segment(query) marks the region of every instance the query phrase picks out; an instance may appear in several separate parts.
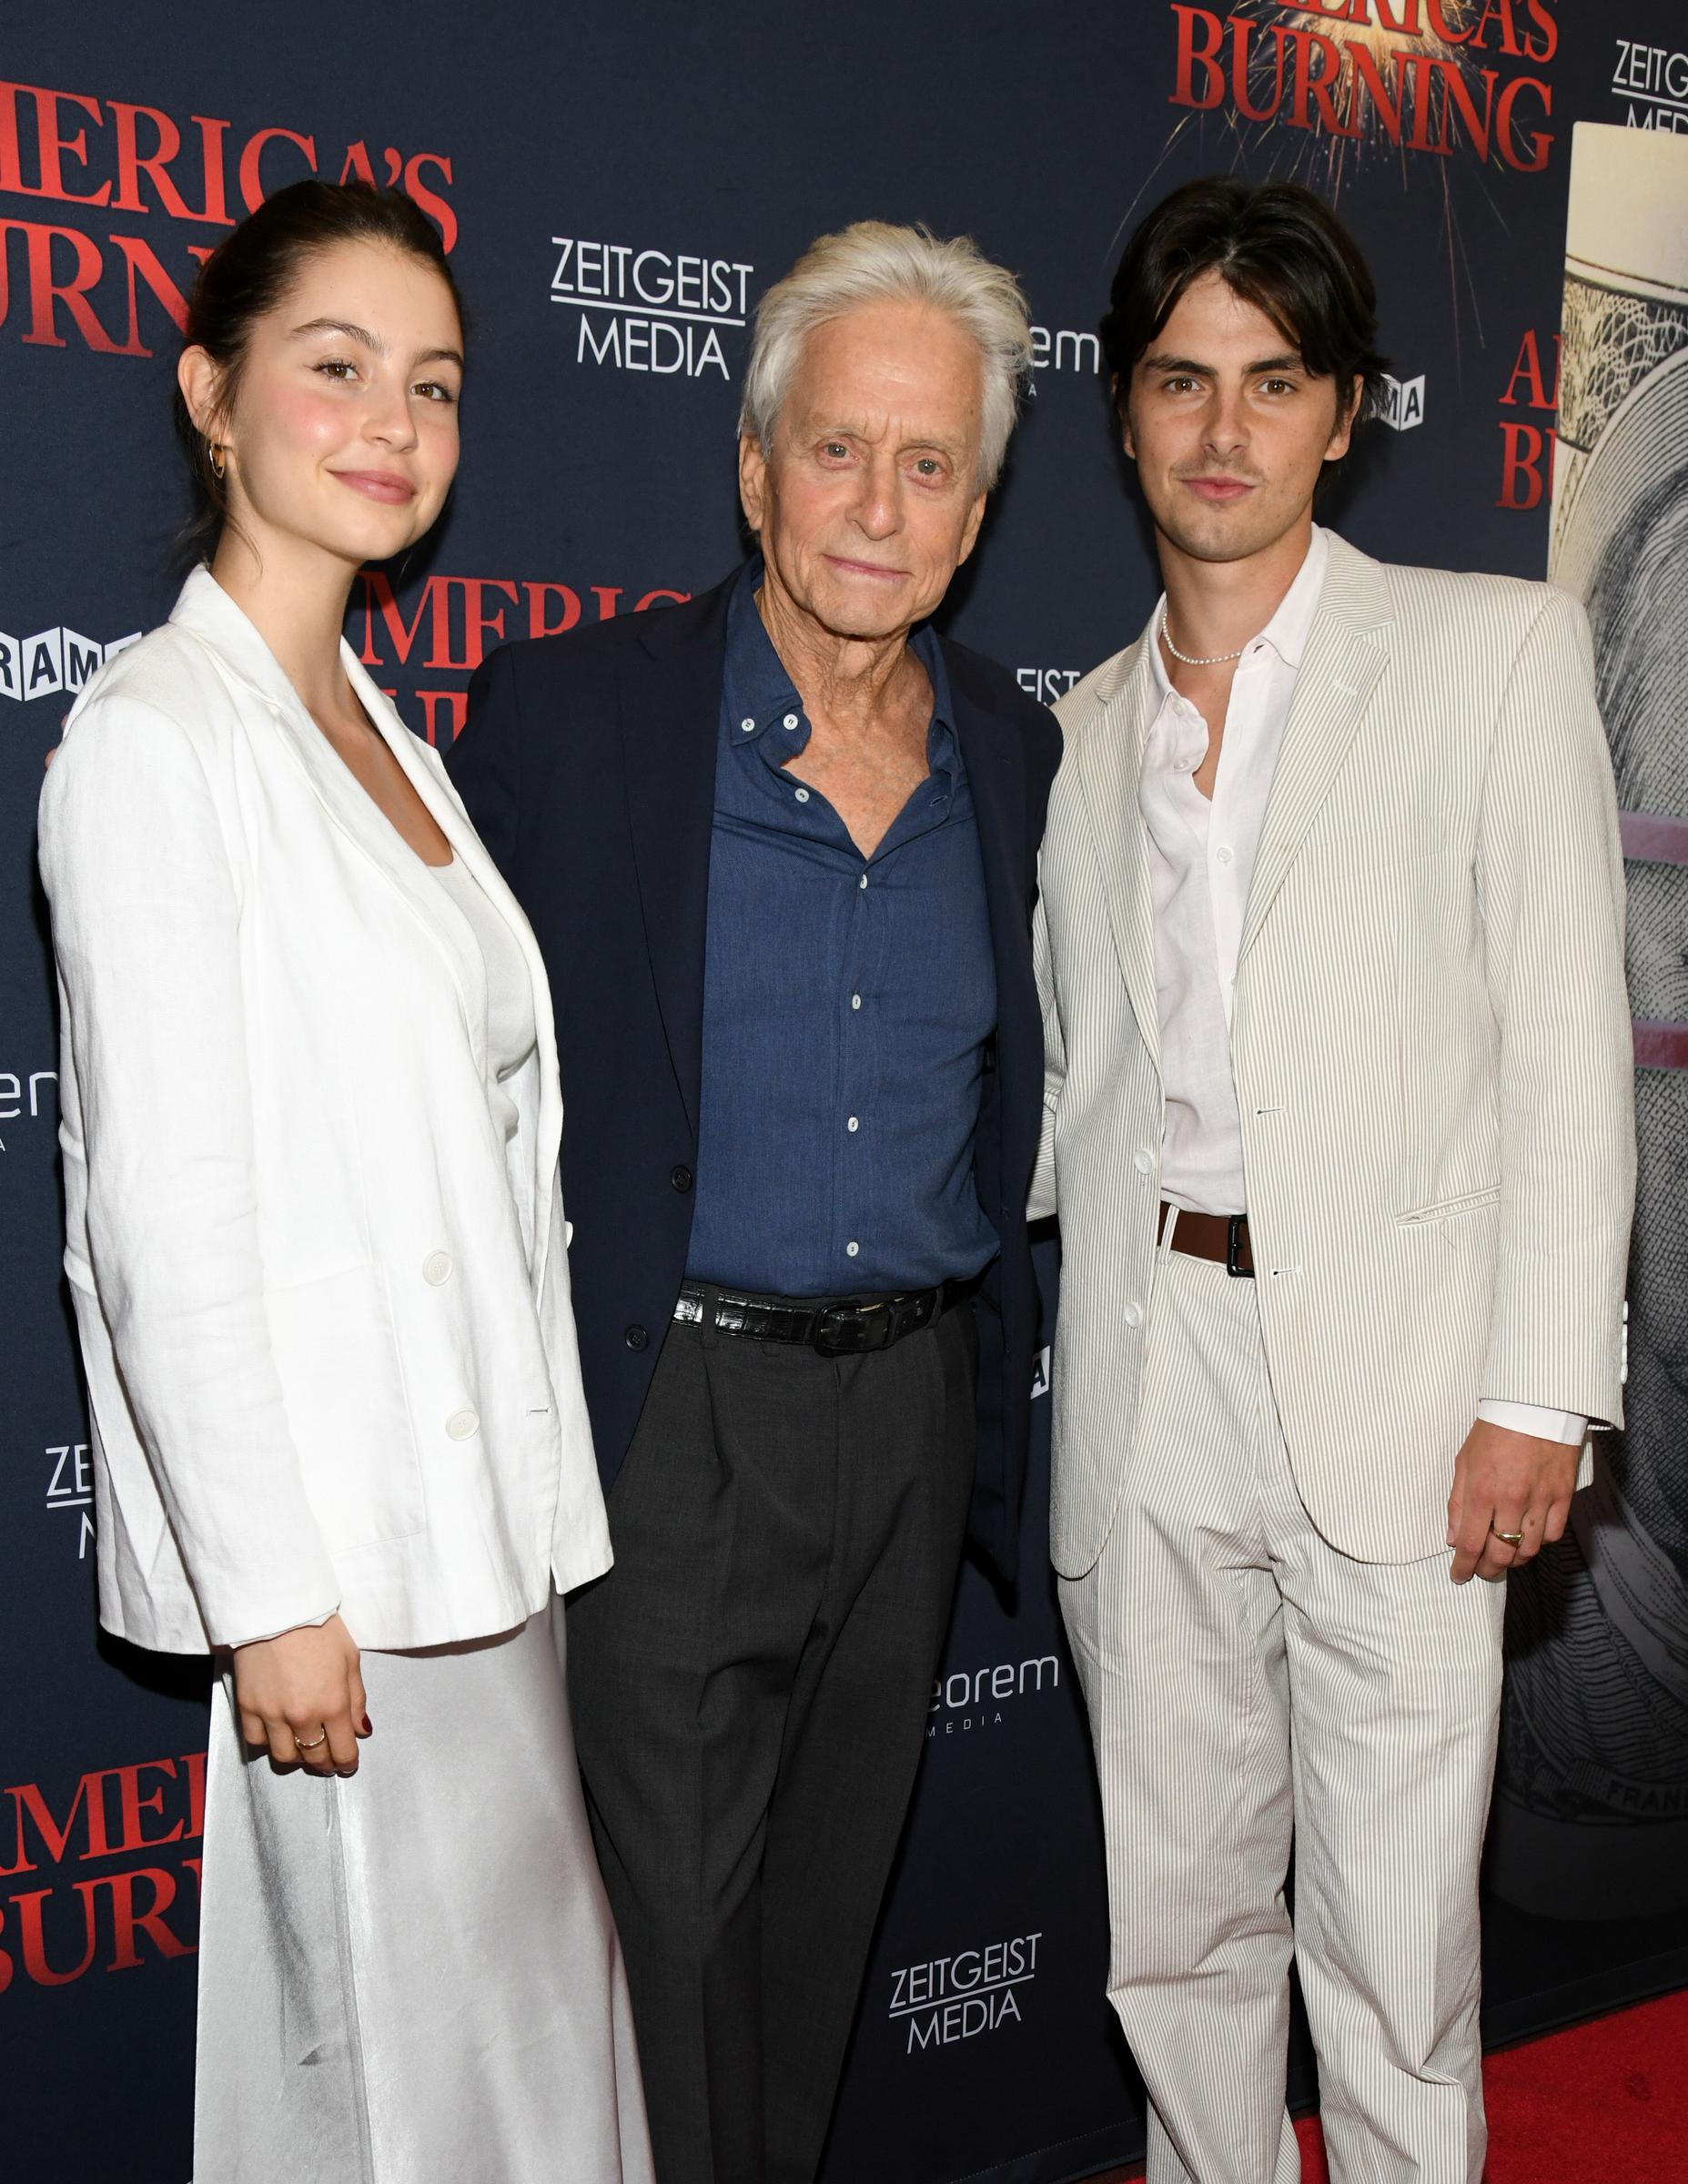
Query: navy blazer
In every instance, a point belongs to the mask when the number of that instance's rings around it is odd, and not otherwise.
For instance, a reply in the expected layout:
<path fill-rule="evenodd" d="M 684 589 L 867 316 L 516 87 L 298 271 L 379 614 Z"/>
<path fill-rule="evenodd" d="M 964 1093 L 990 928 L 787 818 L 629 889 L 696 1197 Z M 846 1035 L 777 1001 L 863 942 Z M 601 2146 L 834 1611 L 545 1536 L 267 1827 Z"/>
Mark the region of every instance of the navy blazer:
<path fill-rule="evenodd" d="M 601 1473 L 607 1491 L 630 1445 L 681 1286 L 688 1253 L 701 1085 L 705 922 L 730 581 L 694 601 L 496 650 L 474 676 L 467 723 L 447 763 L 475 825 L 531 922 L 551 978 L 566 1113 L 561 1158 L 582 1374 Z M 1037 852 L 1061 740 L 1054 717 L 998 665 L 944 640 L 958 735 L 975 800 L 996 972 L 998 1026 L 974 1151 L 979 1200 L 1003 1243 L 975 1301 L 980 1340 L 978 1448 L 970 1529 L 975 1545 L 1006 1578 L 1015 1577 L 1038 1309 L 1024 1210 L 1042 1124 L 1043 1041 L 1030 950 Z"/>

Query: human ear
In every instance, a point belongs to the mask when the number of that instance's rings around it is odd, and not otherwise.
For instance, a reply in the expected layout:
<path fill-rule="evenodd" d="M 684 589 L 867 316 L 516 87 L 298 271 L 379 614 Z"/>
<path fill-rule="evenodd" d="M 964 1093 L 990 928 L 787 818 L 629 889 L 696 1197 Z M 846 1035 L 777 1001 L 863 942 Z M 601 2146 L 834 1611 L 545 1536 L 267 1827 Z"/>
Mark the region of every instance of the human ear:
<path fill-rule="evenodd" d="M 227 422 L 220 410 L 222 373 L 207 350 L 196 345 L 184 349 L 177 369 L 177 383 L 193 426 L 208 440 L 217 438 Z"/>
<path fill-rule="evenodd" d="M 738 467 L 741 504 L 747 525 L 753 531 L 760 531 L 766 501 L 767 458 L 756 435 L 752 431 L 740 435 Z"/>

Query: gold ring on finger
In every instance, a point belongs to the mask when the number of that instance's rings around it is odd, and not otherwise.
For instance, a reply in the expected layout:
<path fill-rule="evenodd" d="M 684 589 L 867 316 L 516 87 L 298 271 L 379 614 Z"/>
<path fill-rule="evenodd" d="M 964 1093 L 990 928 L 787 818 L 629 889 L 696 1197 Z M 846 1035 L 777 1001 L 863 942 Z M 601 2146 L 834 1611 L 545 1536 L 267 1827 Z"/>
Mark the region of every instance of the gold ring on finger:
<path fill-rule="evenodd" d="M 1491 1523 L 1490 1530 L 1492 1535 L 1498 1540 L 1511 1547 L 1515 1548 L 1521 1544 L 1524 1535 L 1523 1531 L 1503 1531 Z"/>
<path fill-rule="evenodd" d="M 314 1739 L 305 1740 L 296 1737 L 296 1748 L 302 1752 L 315 1749 L 327 1742 L 327 1733 L 325 1727 Z"/>

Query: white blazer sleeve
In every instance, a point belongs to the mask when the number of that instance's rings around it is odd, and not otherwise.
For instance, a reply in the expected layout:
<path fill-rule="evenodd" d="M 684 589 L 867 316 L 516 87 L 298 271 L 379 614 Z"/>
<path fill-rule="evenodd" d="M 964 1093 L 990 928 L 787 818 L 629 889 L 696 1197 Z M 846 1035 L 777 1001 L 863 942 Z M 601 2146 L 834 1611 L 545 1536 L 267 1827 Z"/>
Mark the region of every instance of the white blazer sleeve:
<path fill-rule="evenodd" d="M 305 1491 L 269 1346 L 258 1230 L 239 940 L 241 892 L 199 751 L 181 725 L 141 702 L 95 693 L 73 722 L 43 789 L 39 845 L 85 1136 L 66 1158 L 85 1160 L 90 1275 L 131 1410 L 213 1644 L 228 1644 L 323 1617 L 337 1605 L 340 1590 Z"/>
<path fill-rule="evenodd" d="M 1581 608 L 1564 593 L 1551 592 L 1515 658 L 1491 745 L 1480 830 L 1477 876 L 1484 931 L 1485 971 L 1498 1041 L 1501 1207 L 1495 1282 L 1481 1384 L 1486 1398 L 1531 1403 L 1621 1423 L 1622 1309 L 1634 1185 L 1632 1044 L 1623 959 L 1623 868 L 1609 751 L 1597 707 L 1589 627 Z"/>

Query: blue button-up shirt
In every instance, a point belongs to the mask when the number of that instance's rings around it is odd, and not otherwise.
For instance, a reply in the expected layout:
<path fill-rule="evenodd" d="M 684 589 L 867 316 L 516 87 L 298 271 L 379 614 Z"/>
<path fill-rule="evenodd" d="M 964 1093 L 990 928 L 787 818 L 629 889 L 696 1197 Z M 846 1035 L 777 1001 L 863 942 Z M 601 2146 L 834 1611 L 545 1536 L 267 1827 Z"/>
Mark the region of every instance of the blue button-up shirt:
<path fill-rule="evenodd" d="M 978 1201 L 972 1168 L 981 1080 L 996 1014 L 995 967 L 976 827 L 940 651 L 929 630 L 910 640 L 935 694 L 927 746 L 930 771 L 867 860 L 824 795 L 782 767 L 808 743 L 810 724 L 754 604 L 763 568 L 751 562 L 730 604 L 707 911 L 702 1087 L 689 1276 L 756 1291 L 801 1297 L 899 1290 L 975 1275 L 996 1254 L 998 1240 Z"/>

